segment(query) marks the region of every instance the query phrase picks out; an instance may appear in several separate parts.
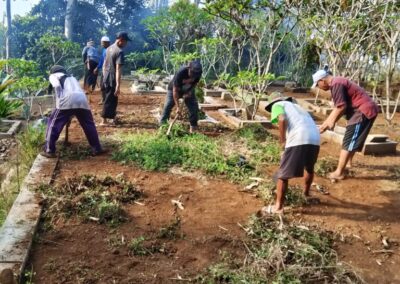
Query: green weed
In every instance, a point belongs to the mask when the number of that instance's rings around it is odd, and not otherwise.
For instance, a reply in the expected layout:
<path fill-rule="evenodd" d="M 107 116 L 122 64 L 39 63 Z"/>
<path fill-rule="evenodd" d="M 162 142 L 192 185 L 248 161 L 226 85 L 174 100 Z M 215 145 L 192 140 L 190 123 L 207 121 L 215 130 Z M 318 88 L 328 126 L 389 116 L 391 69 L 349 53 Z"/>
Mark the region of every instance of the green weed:
<path fill-rule="evenodd" d="M 242 181 L 252 174 L 255 175 L 254 170 L 249 164 L 240 165 L 238 155 L 233 155 L 229 156 L 225 155 L 221 145 L 222 143 L 217 139 L 213 139 L 201 134 L 188 135 L 182 131 L 182 127 L 179 125 L 173 129 L 170 140 L 161 129 L 156 135 L 147 133 L 136 134 L 123 137 L 123 142 L 119 149 L 114 152 L 113 158 L 123 163 L 133 163 L 147 170 L 153 170 L 166 171 L 172 166 L 178 165 L 188 170 L 201 170 L 205 173 L 214 176 L 225 176 L 234 181 Z"/>
<path fill-rule="evenodd" d="M 175 239 L 180 237 L 183 236 L 179 234 L 179 231 L 181 227 L 181 221 L 180 217 L 176 217 L 172 222 L 165 227 L 163 227 L 161 228 L 157 237 L 159 238 L 168 239 Z"/>
<path fill-rule="evenodd" d="M 328 157 L 319 158 L 315 166 L 315 172 L 318 176 L 325 177 L 331 172 L 333 172 L 336 168 L 337 164 L 337 160 L 333 158 L 328 156 Z"/>
<path fill-rule="evenodd" d="M 44 142 L 45 127 L 43 126 L 36 128 L 29 126 L 17 135 L 17 140 L 18 146 L 16 150 L 16 157 L 12 157 L 16 161 L 10 161 L 9 166 L 17 169 L 11 179 L 11 183 L 0 193 L 0 227 L 6 219 L 9 210 L 13 204 L 16 197 L 19 191 L 19 188 L 28 172 L 33 162 L 40 151 L 40 149 Z"/>
<path fill-rule="evenodd" d="M 133 255 L 141 256 L 148 255 L 149 253 L 149 251 L 144 247 L 144 243 L 145 239 L 143 236 L 139 236 L 141 237 L 133 238 L 131 241 L 128 246 L 128 247 L 130 251 Z"/>

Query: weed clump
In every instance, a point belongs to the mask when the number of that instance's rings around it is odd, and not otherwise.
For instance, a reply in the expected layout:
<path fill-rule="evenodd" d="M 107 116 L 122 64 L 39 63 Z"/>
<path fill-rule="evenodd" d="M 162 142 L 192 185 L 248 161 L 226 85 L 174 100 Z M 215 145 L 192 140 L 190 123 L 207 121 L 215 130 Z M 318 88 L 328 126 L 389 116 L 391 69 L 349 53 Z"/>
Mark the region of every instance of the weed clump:
<path fill-rule="evenodd" d="M 172 130 L 170 139 L 161 131 L 155 135 L 147 133 L 129 135 L 123 138 L 124 142 L 120 147 L 113 155 L 114 159 L 123 163 L 133 163 L 147 170 L 152 170 L 165 171 L 174 166 L 180 166 L 188 170 L 201 170 L 207 174 L 215 176 L 224 175 L 234 181 L 242 181 L 252 174 L 255 174 L 254 170 L 249 163 L 240 163 L 239 155 L 225 155 L 222 148 L 221 141 L 217 139 L 213 139 L 201 134 L 188 135 L 182 131 L 182 126 L 178 125 Z"/>
<path fill-rule="evenodd" d="M 364 283 L 361 278 L 342 263 L 338 262 L 337 256 L 333 246 L 334 239 L 331 233 L 322 231 L 317 228 L 310 228 L 297 224 L 284 226 L 274 218 L 266 219 L 252 217 L 246 230 L 250 240 L 246 245 L 248 252 L 245 265 L 232 258 L 224 259 L 219 263 L 209 268 L 206 274 L 198 278 L 198 282 L 203 283 L 316 283 Z"/>
<path fill-rule="evenodd" d="M 337 164 L 337 160 L 333 158 L 328 156 L 329 157 L 324 157 L 318 160 L 315 166 L 315 172 L 318 176 L 325 177 L 331 172 L 333 172 L 336 168 Z"/>
<path fill-rule="evenodd" d="M 142 192 L 137 189 L 133 184 L 125 180 L 116 180 L 110 177 L 106 177 L 101 179 L 91 175 L 84 175 L 68 179 L 64 184 L 54 186 L 40 186 L 37 190 L 43 193 L 46 197 L 47 208 L 45 212 L 45 217 L 51 221 L 51 223 L 63 218 L 69 218 L 76 215 L 86 220 L 96 220 L 100 223 L 107 223 L 112 225 L 116 225 L 126 220 L 122 204 L 129 203 L 137 199 L 142 196 Z"/>

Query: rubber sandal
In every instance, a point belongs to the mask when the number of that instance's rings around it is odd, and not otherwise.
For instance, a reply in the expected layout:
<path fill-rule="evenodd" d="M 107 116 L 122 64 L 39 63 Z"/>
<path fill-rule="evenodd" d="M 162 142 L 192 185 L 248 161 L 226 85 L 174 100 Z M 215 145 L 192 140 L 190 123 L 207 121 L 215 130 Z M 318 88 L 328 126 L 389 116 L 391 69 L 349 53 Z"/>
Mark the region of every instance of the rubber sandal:
<path fill-rule="evenodd" d="M 264 207 L 261 209 L 261 215 L 264 216 L 273 215 L 277 214 L 278 215 L 283 214 L 283 209 L 278 211 L 274 210 L 274 206 L 273 205 L 269 205 Z"/>
<path fill-rule="evenodd" d="M 328 176 L 329 179 L 332 180 L 344 180 L 345 176 L 344 178 L 344 175 L 338 176 L 334 176 L 333 173 L 330 173 Z"/>

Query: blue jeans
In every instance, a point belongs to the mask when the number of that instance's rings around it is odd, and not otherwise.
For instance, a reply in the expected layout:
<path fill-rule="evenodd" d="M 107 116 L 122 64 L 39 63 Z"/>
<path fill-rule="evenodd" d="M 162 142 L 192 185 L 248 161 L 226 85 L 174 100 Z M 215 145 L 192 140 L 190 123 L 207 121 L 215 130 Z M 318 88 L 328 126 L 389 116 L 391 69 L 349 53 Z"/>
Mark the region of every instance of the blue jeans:
<path fill-rule="evenodd" d="M 199 126 L 198 125 L 198 114 L 199 106 L 193 89 L 189 98 L 184 99 L 184 102 L 187 107 L 189 112 L 189 116 L 190 126 L 195 127 Z M 160 120 L 160 124 L 168 123 L 167 122 L 170 116 L 172 110 L 175 105 L 175 103 L 173 97 L 173 93 L 172 91 L 168 91 L 161 119 Z"/>

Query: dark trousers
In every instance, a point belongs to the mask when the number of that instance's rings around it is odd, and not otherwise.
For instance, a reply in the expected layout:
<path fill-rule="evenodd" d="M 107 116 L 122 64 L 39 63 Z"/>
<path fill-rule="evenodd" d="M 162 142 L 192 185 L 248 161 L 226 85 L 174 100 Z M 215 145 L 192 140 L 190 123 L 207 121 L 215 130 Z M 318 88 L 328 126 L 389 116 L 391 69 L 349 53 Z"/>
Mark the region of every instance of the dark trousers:
<path fill-rule="evenodd" d="M 102 97 L 101 103 L 102 102 L 104 103 L 106 95 L 105 88 L 103 85 L 103 75 L 101 72 L 100 79 L 100 85 Z"/>
<path fill-rule="evenodd" d="M 105 118 L 114 119 L 116 115 L 116 111 L 118 103 L 118 98 L 115 94 L 116 87 L 114 86 L 105 86 L 104 89 L 104 102 L 103 106 L 102 117 Z"/>
<path fill-rule="evenodd" d="M 188 109 L 189 113 L 189 117 L 190 125 L 194 127 L 197 127 L 198 123 L 198 114 L 199 106 L 195 95 L 193 91 L 189 97 L 184 99 L 184 102 Z M 160 120 L 160 124 L 166 123 L 170 117 L 171 112 L 175 104 L 173 97 L 173 93 L 172 91 L 168 91 L 162 116 Z"/>
<path fill-rule="evenodd" d="M 73 116 L 76 116 L 83 130 L 90 145 L 96 153 L 102 150 L 93 118 L 91 111 L 86 109 L 69 109 L 65 110 L 55 109 L 52 113 L 49 119 L 46 132 L 46 138 L 45 151 L 51 153 L 55 153 L 56 149 L 56 142 L 58 139 L 61 132 L 66 124 L 70 121 Z"/>
<path fill-rule="evenodd" d="M 89 68 L 86 68 L 85 81 L 85 85 L 91 87 L 93 91 L 94 90 L 96 85 L 97 79 L 97 74 L 94 73 L 94 71 L 98 65 L 98 62 L 91 60 L 89 60 Z"/>

